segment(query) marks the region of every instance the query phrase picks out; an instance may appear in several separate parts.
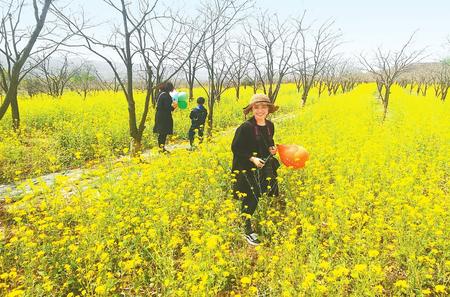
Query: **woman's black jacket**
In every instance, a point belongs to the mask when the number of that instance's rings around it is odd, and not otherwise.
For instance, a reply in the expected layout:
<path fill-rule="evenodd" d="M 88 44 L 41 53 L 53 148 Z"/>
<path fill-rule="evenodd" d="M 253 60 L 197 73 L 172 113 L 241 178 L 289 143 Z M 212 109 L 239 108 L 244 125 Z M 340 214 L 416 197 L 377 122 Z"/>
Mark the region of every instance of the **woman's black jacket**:
<path fill-rule="evenodd" d="M 232 171 L 239 170 L 249 170 L 256 167 L 249 159 L 250 157 L 255 156 L 261 158 L 263 157 L 257 155 L 258 149 L 257 137 L 258 133 L 258 129 L 255 118 L 253 117 L 239 126 L 235 132 L 231 147 L 233 154 Z M 274 146 L 274 142 L 273 138 L 274 132 L 274 124 L 270 121 L 266 119 L 266 124 L 268 131 L 269 137 L 267 145 L 270 146 Z"/>
<path fill-rule="evenodd" d="M 169 93 L 165 92 L 161 92 L 158 97 L 156 109 L 155 120 L 155 124 L 153 130 L 154 133 L 163 134 L 173 134 L 173 123 L 172 112 L 175 108 L 171 106 L 173 101 Z"/>

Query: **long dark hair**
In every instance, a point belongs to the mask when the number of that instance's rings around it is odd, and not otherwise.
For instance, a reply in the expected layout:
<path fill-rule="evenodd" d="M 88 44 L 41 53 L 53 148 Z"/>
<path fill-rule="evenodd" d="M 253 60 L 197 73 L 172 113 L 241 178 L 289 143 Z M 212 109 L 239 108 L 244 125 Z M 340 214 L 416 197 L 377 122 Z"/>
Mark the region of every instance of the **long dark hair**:
<path fill-rule="evenodd" d="M 166 92 L 168 93 L 173 91 L 174 89 L 174 85 L 170 82 L 163 82 L 165 83 L 161 83 L 158 87 L 158 88 L 160 91 L 161 92 Z"/>

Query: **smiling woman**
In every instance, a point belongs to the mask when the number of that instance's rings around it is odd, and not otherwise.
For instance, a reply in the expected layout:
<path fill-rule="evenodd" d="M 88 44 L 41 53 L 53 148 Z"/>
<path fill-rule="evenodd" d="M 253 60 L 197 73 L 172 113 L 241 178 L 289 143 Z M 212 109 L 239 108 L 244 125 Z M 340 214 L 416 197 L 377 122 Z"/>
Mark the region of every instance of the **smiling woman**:
<path fill-rule="evenodd" d="M 255 94 L 252 97 L 249 105 L 244 108 L 244 114 L 253 113 L 253 117 L 239 126 L 235 133 L 232 143 L 233 161 L 232 170 L 236 177 L 236 181 L 233 188 L 234 196 L 238 199 L 243 198 L 241 211 L 244 215 L 245 229 L 245 236 L 249 244 L 256 245 L 260 243 L 256 234 L 253 229 L 250 219 L 256 209 L 259 200 L 264 193 L 270 196 L 278 196 L 277 171 L 279 164 L 278 160 L 273 157 L 276 153 L 276 149 L 273 138 L 274 132 L 274 124 L 267 119 L 268 114 L 274 112 L 279 108 L 270 101 L 269 97 L 263 94 Z"/>

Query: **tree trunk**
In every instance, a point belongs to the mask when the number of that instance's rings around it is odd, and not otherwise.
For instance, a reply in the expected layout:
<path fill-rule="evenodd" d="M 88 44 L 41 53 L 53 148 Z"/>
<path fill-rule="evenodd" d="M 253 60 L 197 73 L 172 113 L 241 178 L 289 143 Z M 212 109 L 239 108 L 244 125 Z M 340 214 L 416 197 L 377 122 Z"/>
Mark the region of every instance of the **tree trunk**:
<path fill-rule="evenodd" d="M 209 101 L 208 107 L 209 109 L 208 114 L 207 119 L 208 117 L 208 123 L 207 132 L 208 138 L 211 138 L 212 134 L 213 122 L 213 116 L 214 102 L 210 100 Z"/>
<path fill-rule="evenodd" d="M 189 83 L 189 101 L 192 101 L 194 98 L 194 93 L 193 89 L 194 89 L 193 83 Z"/>
<path fill-rule="evenodd" d="M 159 90 L 158 89 L 154 89 L 156 90 L 151 91 L 151 99 L 153 107 L 157 107 L 156 106 L 157 103 Z"/>
<path fill-rule="evenodd" d="M 132 138 L 137 140 L 138 136 L 137 122 L 136 117 L 135 106 L 135 102 L 131 100 L 128 100 L 128 107 L 129 123 L 129 127 L 130 135 Z"/>
<path fill-rule="evenodd" d="M 440 95 L 440 87 L 439 85 L 435 85 L 434 88 L 434 92 L 436 97 L 439 97 Z"/>
<path fill-rule="evenodd" d="M 12 118 L 12 126 L 14 130 L 17 130 L 20 126 L 20 116 L 18 103 L 17 98 L 17 89 L 19 84 L 18 79 L 15 79 L 15 77 L 12 77 L 8 91 L 6 94 L 5 99 L 1 107 L 0 108 L 0 120 L 3 118 L 9 106 L 11 106 Z"/>
<path fill-rule="evenodd" d="M 321 81 L 319 82 L 318 83 L 318 97 L 320 98 L 321 95 L 323 91 L 323 82 Z"/>
<path fill-rule="evenodd" d="M 333 89 L 333 95 L 336 95 L 339 89 L 340 85 L 341 84 L 336 83 Z M 342 85 L 342 89 L 344 93 L 344 88 Z"/>
<path fill-rule="evenodd" d="M 9 88 L 13 90 L 12 94 L 11 103 L 11 107 L 12 119 L 13 123 L 12 124 L 15 131 L 19 129 L 20 125 L 20 118 L 18 102 L 17 97 L 17 86 L 13 88 Z"/>
<path fill-rule="evenodd" d="M 450 87 L 450 86 L 445 87 L 442 91 L 441 100 L 444 102 L 446 99 L 448 92 L 448 91 Z"/>
<path fill-rule="evenodd" d="M 0 120 L 2 119 L 6 112 L 9 106 L 11 101 L 10 98 L 6 94 L 5 99 L 0 107 Z"/>
<path fill-rule="evenodd" d="M 302 106 L 303 108 L 306 104 L 307 99 L 310 87 L 309 86 L 305 86 L 303 90 L 302 96 L 301 98 L 302 102 Z"/>
<path fill-rule="evenodd" d="M 142 133 L 139 138 L 139 136 L 135 138 L 131 138 L 130 142 L 130 146 L 129 151 L 130 155 L 135 156 L 140 152 L 142 152 Z"/>
<path fill-rule="evenodd" d="M 383 121 L 386 119 L 388 108 L 390 93 L 390 86 L 385 86 L 385 93 L 383 103 L 384 108 Z"/>
<path fill-rule="evenodd" d="M 296 87 L 297 93 L 301 93 L 300 92 L 302 85 L 301 80 L 297 80 L 295 77 L 294 80 Z"/>
<path fill-rule="evenodd" d="M 332 94 L 333 90 L 333 85 L 330 83 L 328 83 L 327 86 L 328 95 L 330 96 Z"/>
<path fill-rule="evenodd" d="M 382 93 L 383 84 L 381 82 L 377 81 L 377 88 L 379 95 L 382 100 L 383 101 L 384 101 Z"/>

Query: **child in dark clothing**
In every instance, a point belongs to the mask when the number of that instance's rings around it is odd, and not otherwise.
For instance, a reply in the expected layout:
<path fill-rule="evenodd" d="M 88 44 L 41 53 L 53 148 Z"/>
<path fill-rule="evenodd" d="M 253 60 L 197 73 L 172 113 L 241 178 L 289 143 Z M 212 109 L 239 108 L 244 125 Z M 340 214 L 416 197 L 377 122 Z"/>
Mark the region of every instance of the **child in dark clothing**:
<path fill-rule="evenodd" d="M 190 142 L 191 148 L 193 147 L 194 139 L 196 131 L 198 132 L 199 140 L 200 144 L 202 142 L 203 138 L 204 127 L 207 115 L 207 111 L 204 106 L 205 100 L 203 97 L 198 97 L 197 102 L 198 106 L 193 109 L 192 110 L 190 114 L 191 124 L 188 135 Z"/>

